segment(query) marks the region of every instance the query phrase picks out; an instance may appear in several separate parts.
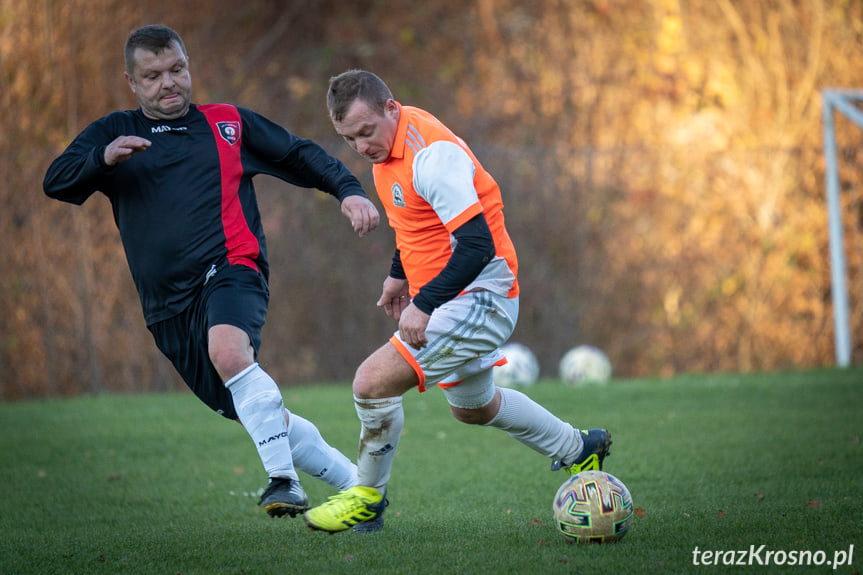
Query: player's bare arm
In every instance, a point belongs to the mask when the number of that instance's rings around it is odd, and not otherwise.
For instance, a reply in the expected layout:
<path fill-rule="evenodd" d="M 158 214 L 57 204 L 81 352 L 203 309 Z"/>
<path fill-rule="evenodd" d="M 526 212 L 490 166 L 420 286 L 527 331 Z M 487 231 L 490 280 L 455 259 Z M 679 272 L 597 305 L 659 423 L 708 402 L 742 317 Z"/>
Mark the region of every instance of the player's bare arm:
<path fill-rule="evenodd" d="M 378 211 L 374 205 L 367 197 L 355 195 L 344 198 L 341 203 L 341 210 L 344 216 L 350 220 L 354 231 L 361 237 L 374 230 L 378 225 L 380 220 L 380 216 Z"/>
<path fill-rule="evenodd" d="M 120 136 L 111 142 L 106 148 L 104 155 L 104 160 L 107 166 L 113 166 L 129 159 L 135 153 L 143 151 L 150 147 L 151 143 L 149 140 L 136 136 Z"/>

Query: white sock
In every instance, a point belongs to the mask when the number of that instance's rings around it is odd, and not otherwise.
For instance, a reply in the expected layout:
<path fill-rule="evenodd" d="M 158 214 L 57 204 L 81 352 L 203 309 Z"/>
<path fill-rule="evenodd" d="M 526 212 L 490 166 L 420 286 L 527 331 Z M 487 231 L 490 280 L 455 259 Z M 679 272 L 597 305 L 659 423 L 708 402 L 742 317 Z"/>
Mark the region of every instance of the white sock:
<path fill-rule="evenodd" d="M 280 390 L 275 381 L 255 362 L 250 366 L 226 382 L 225 385 L 231 392 L 239 419 L 253 440 L 269 477 L 278 477 L 299 480 L 293 464 L 287 423 L 285 419 L 283 402 Z"/>
<path fill-rule="evenodd" d="M 571 462 L 580 454 L 583 444 L 580 432 L 519 391 L 511 388 L 499 388 L 501 403 L 499 412 L 487 425 L 505 431 L 511 436 L 535 451 L 551 458 Z"/>
<path fill-rule="evenodd" d="M 339 490 L 345 490 L 357 484 L 357 467 L 340 451 L 326 443 L 317 427 L 311 422 L 296 414 L 285 409 L 285 414 L 289 416 L 288 427 L 288 434 L 295 466 L 299 470 L 323 481 Z"/>
<path fill-rule="evenodd" d="M 354 396 L 355 406 L 362 426 L 357 461 L 359 485 L 377 488 L 381 493 L 385 493 L 386 485 L 389 479 L 391 469 L 404 424 L 404 415 L 401 397 L 378 399 L 360 399 Z"/>

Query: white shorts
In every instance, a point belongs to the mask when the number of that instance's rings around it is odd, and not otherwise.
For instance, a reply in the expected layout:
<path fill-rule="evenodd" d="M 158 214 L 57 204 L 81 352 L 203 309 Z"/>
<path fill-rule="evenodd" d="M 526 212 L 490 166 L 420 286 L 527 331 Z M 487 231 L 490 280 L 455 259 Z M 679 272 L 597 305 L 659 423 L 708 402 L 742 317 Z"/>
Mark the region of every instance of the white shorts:
<path fill-rule="evenodd" d="M 418 350 L 406 344 L 396 332 L 390 340 L 402 356 L 411 364 L 419 379 L 418 389 L 421 393 L 430 386 L 437 385 L 447 392 L 448 401 L 455 406 L 471 409 L 486 405 L 494 395 L 494 386 L 490 376 L 493 365 L 505 363 L 505 358 L 500 348 L 510 337 L 516 324 L 519 308 L 519 299 L 500 296 L 488 291 L 472 291 L 461 295 L 439 307 L 432 313 L 426 331 L 427 346 Z M 470 384 L 458 390 L 459 384 L 470 379 Z M 485 377 L 475 377 L 481 374 Z"/>

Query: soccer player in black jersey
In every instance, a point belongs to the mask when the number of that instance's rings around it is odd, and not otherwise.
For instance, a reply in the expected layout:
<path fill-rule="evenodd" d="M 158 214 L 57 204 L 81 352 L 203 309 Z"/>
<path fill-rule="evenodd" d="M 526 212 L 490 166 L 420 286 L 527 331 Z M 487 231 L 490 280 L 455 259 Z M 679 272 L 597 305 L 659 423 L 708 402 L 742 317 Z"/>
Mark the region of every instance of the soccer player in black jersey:
<path fill-rule="evenodd" d="M 140 106 L 135 110 L 114 112 L 88 125 L 50 166 L 42 184 L 48 197 L 80 205 L 97 190 L 109 198 L 147 324 L 159 348 L 171 361 L 193 392 L 214 411 L 241 422 L 251 436 L 270 479 L 260 502 L 271 516 L 296 515 L 308 508 L 308 499 L 298 480 L 297 468 L 343 491 L 356 483 L 356 466 L 340 452 L 326 443 L 313 423 L 286 409 L 278 386 L 256 361 L 269 298 L 266 244 L 252 182 L 253 175 L 266 173 L 298 186 L 323 190 L 340 200 L 341 210 L 361 237 L 379 225 L 379 213 L 349 170 L 314 142 L 296 136 L 252 110 L 225 104 L 196 105 L 191 102 L 191 79 L 185 47 L 179 35 L 169 27 L 154 25 L 132 31 L 125 44 L 125 77 Z"/>

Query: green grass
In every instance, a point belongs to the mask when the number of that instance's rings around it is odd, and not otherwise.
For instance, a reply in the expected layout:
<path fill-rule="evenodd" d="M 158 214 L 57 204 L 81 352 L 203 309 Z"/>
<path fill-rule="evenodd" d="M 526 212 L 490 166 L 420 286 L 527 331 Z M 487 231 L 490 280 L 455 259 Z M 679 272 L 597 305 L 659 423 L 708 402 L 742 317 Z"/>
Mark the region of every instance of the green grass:
<path fill-rule="evenodd" d="M 667 380 L 618 381 L 602 388 L 570 389 L 545 380 L 526 392 L 578 427 L 608 426 L 616 441 L 605 467 L 627 484 L 642 515 L 620 544 L 582 547 L 565 544 L 551 523 L 551 500 L 564 476 L 548 471 L 548 461 L 496 430 L 461 425 L 451 417 L 439 390 L 405 396 L 406 427 L 393 472 L 385 531 L 374 535 L 310 533 L 300 520 L 272 520 L 256 506 L 256 493 L 267 481 L 250 439 L 240 427 L 211 413 L 190 394 L 91 397 L 0 404 L 0 574 L 99 574 L 130 573 L 181 574 L 485 574 L 614 574 L 720 572 L 749 573 L 829 572 L 831 567 L 694 567 L 692 550 L 745 550 L 765 544 L 767 549 L 834 553 L 855 546 L 854 564 L 836 569 L 835 573 L 859 573 L 863 557 L 863 448 L 863 369 L 793 373 L 680 377 Z M 331 442 L 354 459 L 359 426 L 346 384 L 284 389 L 287 406 L 314 421 Z M 304 476 L 302 481 L 314 504 L 334 493 L 328 486 Z"/>

